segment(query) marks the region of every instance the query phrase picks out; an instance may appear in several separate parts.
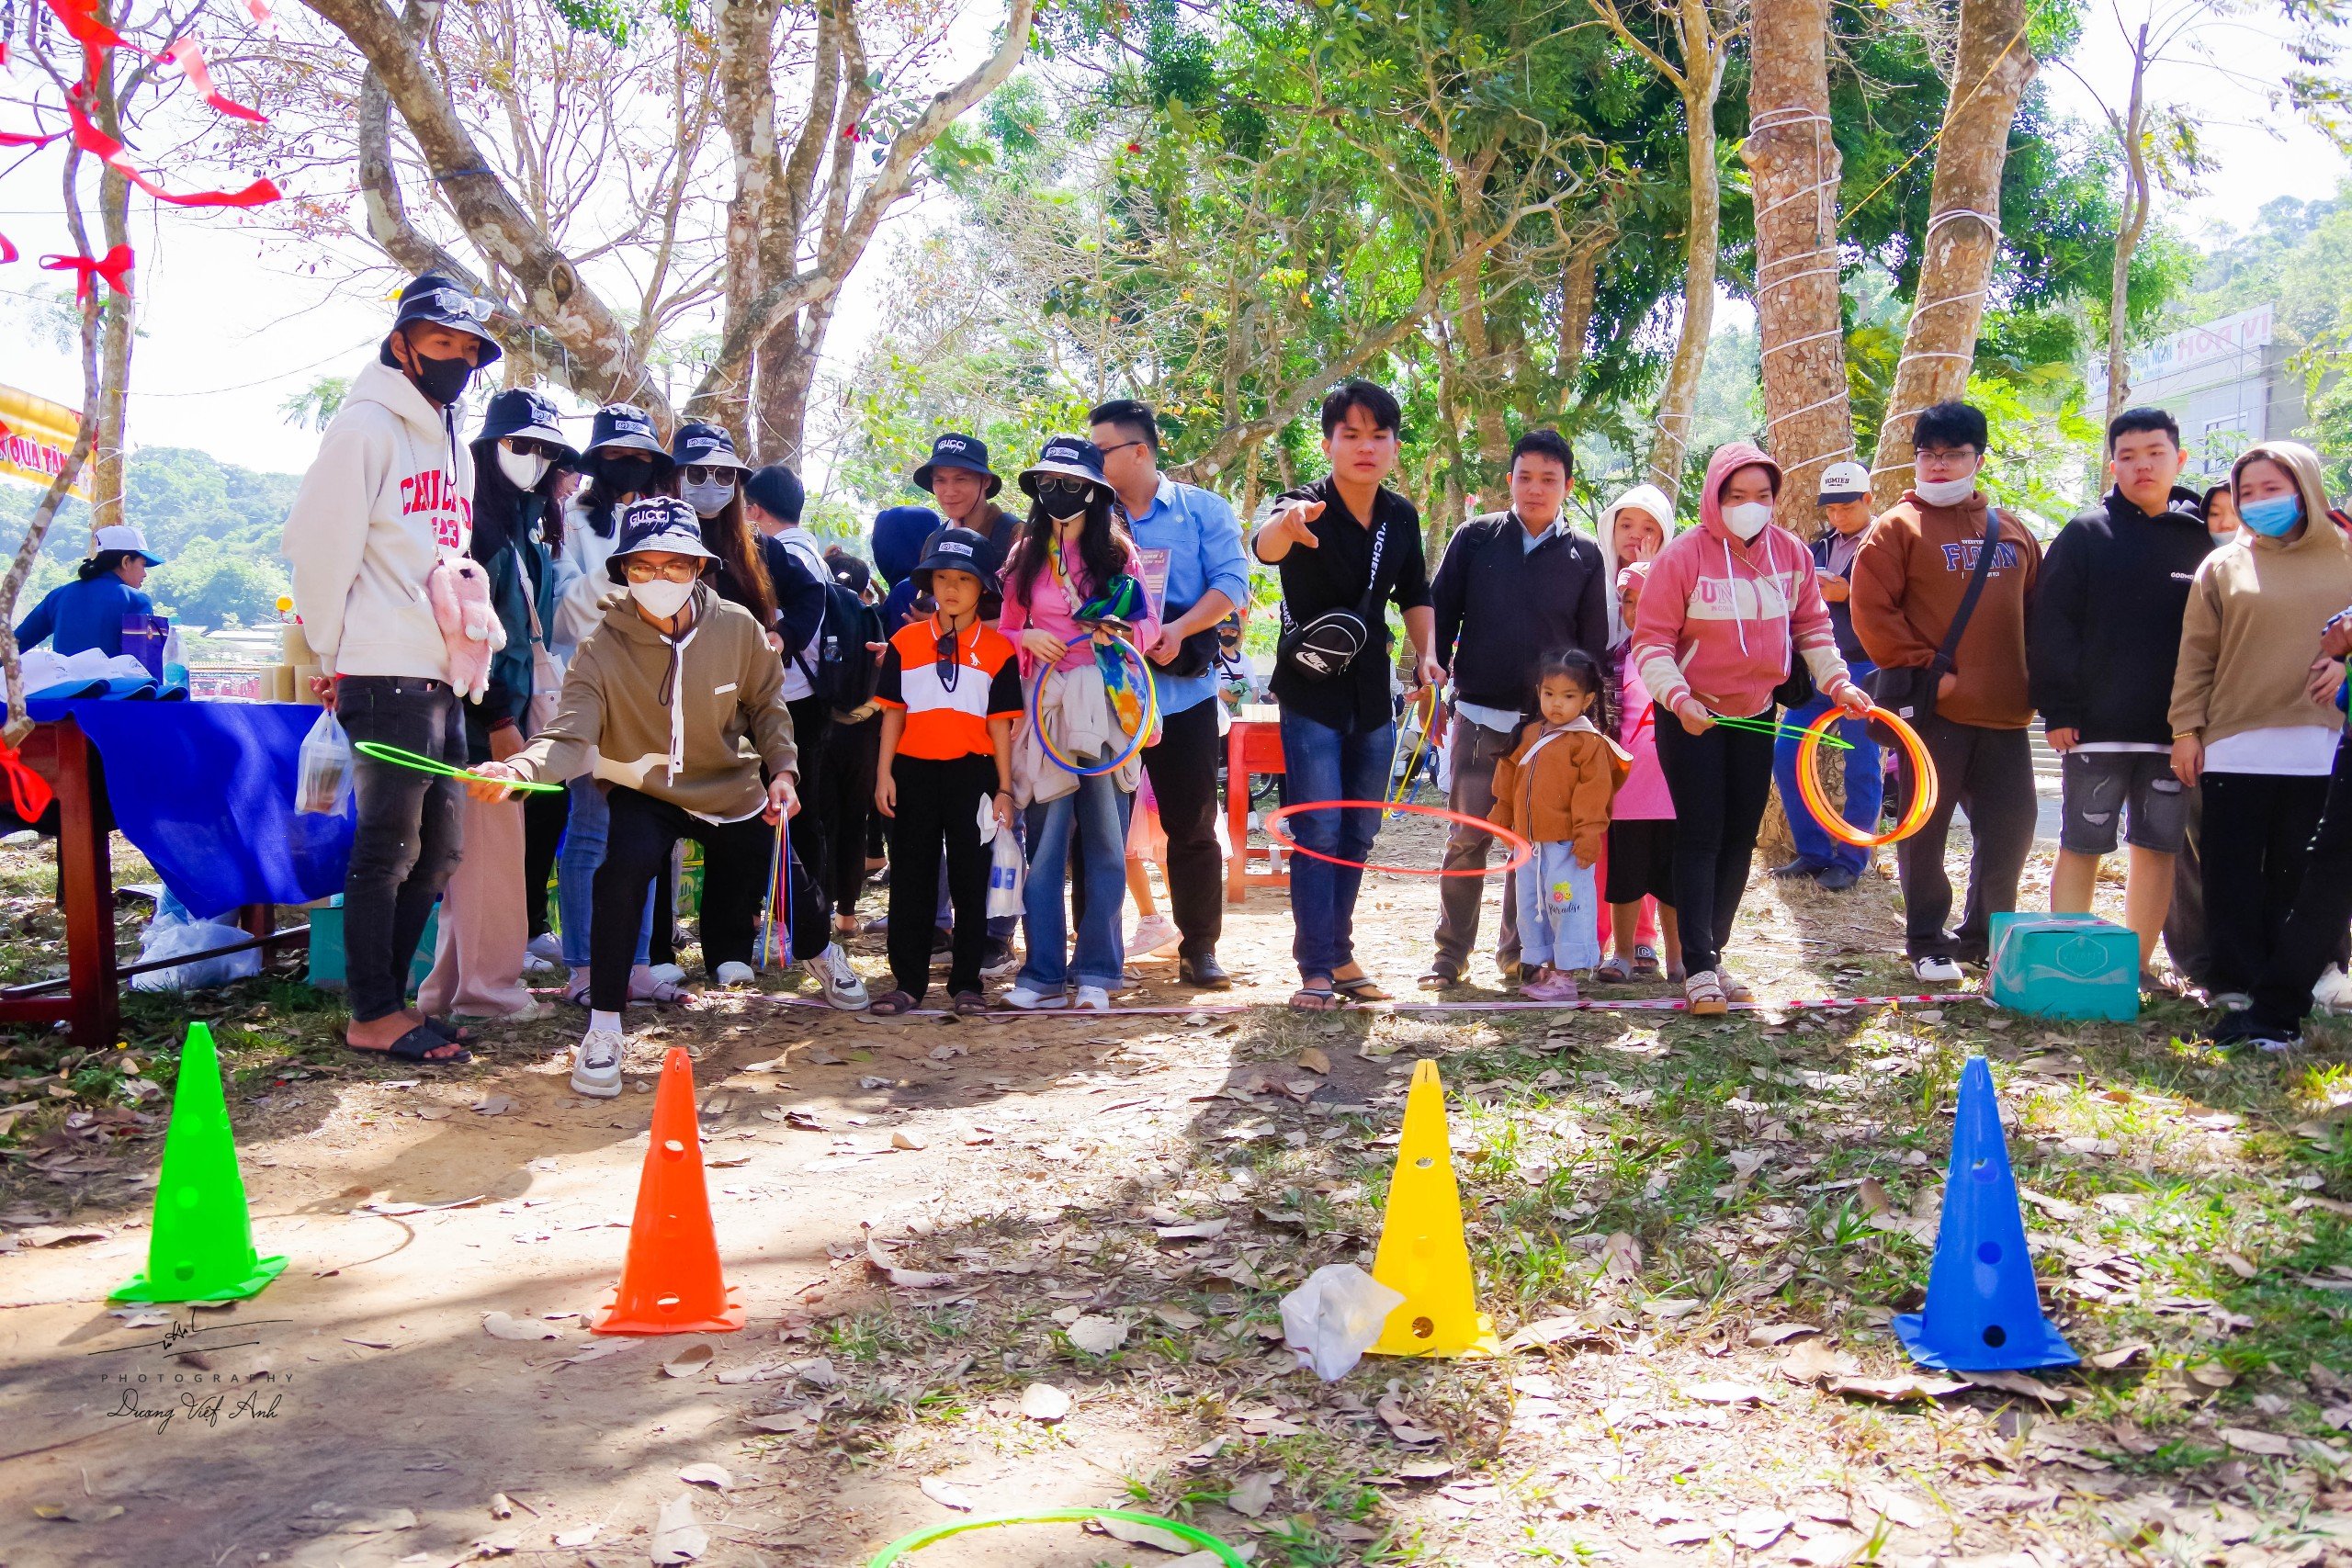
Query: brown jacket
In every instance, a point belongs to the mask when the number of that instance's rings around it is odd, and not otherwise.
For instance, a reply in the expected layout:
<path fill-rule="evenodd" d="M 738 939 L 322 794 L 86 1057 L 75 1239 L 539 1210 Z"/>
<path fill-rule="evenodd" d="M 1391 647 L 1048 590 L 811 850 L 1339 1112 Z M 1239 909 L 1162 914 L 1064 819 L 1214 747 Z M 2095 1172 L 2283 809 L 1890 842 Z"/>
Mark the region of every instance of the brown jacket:
<path fill-rule="evenodd" d="M 1630 754 L 1582 719 L 1545 741 L 1546 726 L 1541 720 L 1528 724 L 1512 751 L 1496 763 L 1492 783 L 1495 804 L 1490 819 L 1537 843 L 1574 842 L 1578 863 L 1589 868 L 1597 863 L 1605 843 L 1611 801 L 1632 768 Z"/>
<path fill-rule="evenodd" d="M 2310 665 L 2318 655 L 2317 630 L 2352 598 L 2352 558 L 2341 531 L 2324 519 L 2291 541 L 2246 534 L 2208 555 L 2199 567 L 2188 599 L 2169 715 L 2174 736 L 2197 735 L 2207 744 L 2253 729 L 2278 727 L 2336 727 L 2342 720 L 2333 703 L 2313 703 L 2304 693 Z"/>
<path fill-rule="evenodd" d="M 1966 592 L 1986 530 L 1985 502 L 1981 491 L 1957 507 L 1931 506 L 1912 494 L 1874 522 L 1856 557 L 1852 571 L 1851 616 L 1856 633 L 1873 663 L 1887 668 L 1925 667 L 1931 662 Z M 1935 704 L 1938 716 L 1986 728 L 2025 728 L 2032 719 L 2025 640 L 2026 605 L 2040 570 L 2040 543 L 2009 513 L 2003 514 L 1999 550 L 1954 656 L 1956 687 Z"/>
<path fill-rule="evenodd" d="M 797 773 L 797 750 L 783 690 L 782 663 L 752 613 L 720 599 L 706 585 L 695 592 L 696 619 L 686 637 L 673 643 L 640 615 L 626 593 L 610 597 L 601 624 L 581 645 L 567 673 L 555 718 L 509 763 L 527 781 L 561 782 L 592 770 L 595 778 L 632 788 L 708 819 L 731 822 L 754 814 L 765 804 L 760 764 L 777 774 Z M 673 739 L 679 741 L 683 765 L 671 769 Z"/>

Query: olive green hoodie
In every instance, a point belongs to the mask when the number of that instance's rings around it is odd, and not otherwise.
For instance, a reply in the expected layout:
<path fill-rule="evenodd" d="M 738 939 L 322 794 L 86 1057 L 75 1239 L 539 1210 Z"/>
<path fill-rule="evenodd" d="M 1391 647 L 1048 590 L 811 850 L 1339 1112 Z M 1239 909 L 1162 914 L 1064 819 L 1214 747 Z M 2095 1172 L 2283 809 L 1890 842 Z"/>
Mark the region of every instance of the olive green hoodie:
<path fill-rule="evenodd" d="M 718 598 L 706 584 L 694 594 L 695 619 L 684 635 L 673 639 L 646 620 L 624 592 L 608 596 L 601 623 L 581 645 L 569 668 L 555 719 L 508 763 L 526 781 L 560 781 L 592 771 L 595 778 L 628 786 L 712 821 L 738 821 L 763 809 L 761 761 L 774 773 L 796 773 L 797 751 L 785 699 L 781 661 L 750 612 Z"/>

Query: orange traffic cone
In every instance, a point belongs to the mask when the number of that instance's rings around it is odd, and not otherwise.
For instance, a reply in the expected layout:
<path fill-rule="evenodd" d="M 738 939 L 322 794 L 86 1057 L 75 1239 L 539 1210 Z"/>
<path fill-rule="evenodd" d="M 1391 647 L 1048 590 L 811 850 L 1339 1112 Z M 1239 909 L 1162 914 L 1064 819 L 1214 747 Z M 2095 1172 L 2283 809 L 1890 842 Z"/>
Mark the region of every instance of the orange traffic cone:
<path fill-rule="evenodd" d="M 701 1163 L 691 1062 L 684 1049 L 673 1046 L 666 1054 L 652 1112 L 650 1134 L 623 1272 L 613 1302 L 595 1316 L 591 1331 L 605 1334 L 656 1334 L 734 1331 L 744 1326 L 746 1314 L 723 1280 Z"/>

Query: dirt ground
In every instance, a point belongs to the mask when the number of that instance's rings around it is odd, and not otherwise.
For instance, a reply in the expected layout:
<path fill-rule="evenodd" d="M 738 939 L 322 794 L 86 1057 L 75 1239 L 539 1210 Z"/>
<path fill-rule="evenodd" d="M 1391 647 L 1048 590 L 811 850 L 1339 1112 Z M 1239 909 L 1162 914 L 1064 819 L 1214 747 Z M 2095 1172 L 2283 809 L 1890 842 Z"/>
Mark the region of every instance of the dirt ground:
<path fill-rule="evenodd" d="M 1188 1010 L 1152 1016 L 871 1020 L 743 993 L 639 1014 L 622 1099 L 571 1096 L 563 1055 L 579 1015 L 493 1031 L 472 1069 L 401 1073 L 332 1048 L 336 1014 L 298 986 L 255 982 L 197 1005 L 220 1032 L 258 1245 L 291 1262 L 259 1297 L 222 1308 L 108 1308 L 104 1293 L 143 1265 L 162 1101 L 130 1088 L 96 1113 L 17 1122 L 0 1182 L 0 1562 L 25 1564 L 646 1563 L 663 1506 L 688 1497 L 704 1564 L 858 1565 L 899 1535 L 961 1514 L 1113 1504 L 1189 1519 L 1270 1564 L 1724 1562 L 2352 1562 L 2343 1330 L 2352 1172 L 2332 1119 L 2352 1092 L 2340 1041 L 2286 1064 L 2233 1062 L 2189 1043 L 2186 1005 L 2162 1004 L 2137 1026 L 2037 1026 L 1977 1006 L 1747 1014 L 1716 1024 L 1643 1011 L 1285 1014 L 1291 971 L 1284 901 L 1264 890 L 1230 912 L 1222 953 L 1246 984 L 1198 1010 L 1161 962 L 1129 1002 Z M 1442 1064 L 1483 1303 L 1518 1348 L 1487 1362 L 1370 1361 L 1327 1387 L 1282 1350 L 1276 1302 L 1321 1262 L 1371 1260 L 1409 1068 L 1423 1056 Z M 2049 1307 L 2087 1360 L 2081 1370 L 1971 1387 L 1915 1379 L 1884 1324 L 1924 1286 L 1959 1063 L 1980 1050 L 1996 1059 Z M 662 1051 L 693 1056 L 716 1235 L 749 1323 L 735 1335 L 601 1339 L 583 1327 L 620 1270 Z M 1908 991 L 1890 880 L 1840 897 L 1756 880 L 1731 960 L 1768 999 Z M 933 1566 L 1178 1562 L 1176 1554 L 1062 1525 L 969 1534 L 920 1553 Z M 1406 998 L 1428 954 L 1437 882 L 1385 875 L 1367 883 L 1358 936 L 1369 970 Z M 1399 822 L 1381 840 L 1399 860 L 1434 860 L 1435 829 Z M 177 1021 L 150 1009 L 129 1051 L 153 1055 Z M 1461 998 L 1500 996 L 1484 958 Z"/>

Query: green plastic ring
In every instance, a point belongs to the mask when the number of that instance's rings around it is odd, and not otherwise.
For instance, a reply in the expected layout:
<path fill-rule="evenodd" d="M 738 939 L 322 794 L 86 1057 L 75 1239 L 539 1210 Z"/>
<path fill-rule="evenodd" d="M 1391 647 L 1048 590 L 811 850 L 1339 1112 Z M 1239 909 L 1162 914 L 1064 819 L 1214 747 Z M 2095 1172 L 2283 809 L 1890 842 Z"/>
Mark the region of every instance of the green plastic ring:
<path fill-rule="evenodd" d="M 1249 1568 L 1243 1558 L 1227 1543 L 1193 1527 L 1146 1513 L 1107 1508 L 1070 1507 L 1037 1513 L 967 1518 L 919 1529 L 888 1545 L 872 1559 L 867 1568 L 886 1568 L 927 1545 L 969 1531 L 1015 1525 L 1113 1519 L 1148 1526 L 1171 1534 L 1189 1544 L 1214 1552 L 1227 1568 Z"/>
<path fill-rule="evenodd" d="M 492 783 L 518 793 L 549 793 L 561 791 L 566 787 L 561 784 L 489 779 L 435 759 L 426 757 L 379 742 L 364 740 L 353 742 L 355 750 L 376 761 L 462 782 Z"/>

